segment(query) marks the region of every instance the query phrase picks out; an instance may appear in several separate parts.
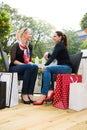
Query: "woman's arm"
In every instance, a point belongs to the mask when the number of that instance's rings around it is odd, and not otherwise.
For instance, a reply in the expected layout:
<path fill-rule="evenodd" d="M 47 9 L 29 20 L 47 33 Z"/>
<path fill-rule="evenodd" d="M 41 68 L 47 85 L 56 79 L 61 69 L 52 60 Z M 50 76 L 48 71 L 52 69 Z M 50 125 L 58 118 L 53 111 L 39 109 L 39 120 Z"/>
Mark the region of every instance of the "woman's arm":
<path fill-rule="evenodd" d="M 20 65 L 25 63 L 23 63 L 18 61 L 19 60 L 14 60 L 14 62 L 12 62 L 16 65 Z"/>
<path fill-rule="evenodd" d="M 12 47 L 10 55 L 11 55 L 11 63 L 16 65 L 25 64 L 21 62 L 17 60 L 16 59 L 16 55 L 17 49 L 19 45 L 18 43 L 15 43 Z"/>

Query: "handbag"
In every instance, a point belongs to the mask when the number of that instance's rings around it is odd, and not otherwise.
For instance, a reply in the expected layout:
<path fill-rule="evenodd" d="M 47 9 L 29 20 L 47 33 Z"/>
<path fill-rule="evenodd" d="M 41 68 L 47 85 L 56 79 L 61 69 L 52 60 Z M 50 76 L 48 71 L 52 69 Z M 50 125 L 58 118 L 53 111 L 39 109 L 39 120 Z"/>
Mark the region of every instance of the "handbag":
<path fill-rule="evenodd" d="M 70 109 L 74 110 L 79 111 L 83 109 L 87 108 L 87 83 L 70 83 L 69 97 L 69 109 Z"/>
<path fill-rule="evenodd" d="M 6 82 L 1 81 L 1 79 L 2 73 L 0 76 L 0 109 L 2 109 L 6 107 Z"/>
<path fill-rule="evenodd" d="M 59 108 L 64 109 L 68 109 L 69 107 L 69 91 L 70 83 L 75 82 L 82 82 L 82 75 L 72 74 L 58 74 L 57 76 L 56 83 L 56 87 L 54 91 L 54 95 L 53 106 Z"/>

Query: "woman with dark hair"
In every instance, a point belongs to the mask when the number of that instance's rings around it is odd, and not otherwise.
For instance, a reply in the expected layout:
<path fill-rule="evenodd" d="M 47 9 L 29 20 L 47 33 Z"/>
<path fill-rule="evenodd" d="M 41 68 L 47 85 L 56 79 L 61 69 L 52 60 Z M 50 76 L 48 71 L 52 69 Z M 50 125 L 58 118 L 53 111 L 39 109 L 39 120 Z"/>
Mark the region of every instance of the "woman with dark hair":
<path fill-rule="evenodd" d="M 32 50 L 32 46 L 33 45 L 29 44 L 29 40 L 30 41 L 32 37 L 31 32 L 31 30 L 26 28 L 23 28 L 18 31 L 16 36 L 17 40 L 12 47 L 10 55 L 11 55 L 10 71 L 13 72 L 17 72 L 19 74 L 23 75 L 23 78 L 22 93 L 21 95 L 23 103 L 28 104 L 32 103 L 34 102 L 33 98 L 33 94 L 36 80 L 38 71 L 38 66 L 34 64 L 31 62 Z"/>
<path fill-rule="evenodd" d="M 56 31 L 53 37 L 53 42 L 54 40 L 55 45 L 54 49 L 51 55 L 47 52 L 44 54 L 44 56 L 47 60 L 48 59 L 46 63 L 45 62 L 45 66 L 43 66 L 42 71 L 43 72 L 42 75 L 42 79 L 43 83 L 41 91 L 41 95 L 39 100 L 33 103 L 35 105 L 39 105 L 43 104 L 44 101 L 48 100 L 53 98 L 54 94 L 53 88 L 51 83 L 52 75 L 55 74 L 65 74 L 69 73 L 69 75 L 72 71 L 72 67 L 69 56 L 67 48 L 68 47 L 67 38 L 65 34 L 60 31 Z M 53 66 L 49 65 L 56 59 L 57 61 L 57 65 L 51 65 Z"/>

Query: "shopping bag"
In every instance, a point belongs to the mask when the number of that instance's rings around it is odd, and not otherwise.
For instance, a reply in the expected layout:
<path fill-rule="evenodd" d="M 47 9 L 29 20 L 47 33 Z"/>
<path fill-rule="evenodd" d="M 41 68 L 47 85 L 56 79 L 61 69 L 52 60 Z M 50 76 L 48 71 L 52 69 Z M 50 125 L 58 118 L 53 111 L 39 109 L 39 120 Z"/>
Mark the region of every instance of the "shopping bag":
<path fill-rule="evenodd" d="M 17 105 L 18 105 L 18 78 L 17 73 L 8 73 L 2 72 L 1 81 L 6 82 L 6 105 L 7 107 L 11 107 Z"/>
<path fill-rule="evenodd" d="M 0 109 L 2 109 L 6 107 L 6 82 L 0 81 Z"/>
<path fill-rule="evenodd" d="M 79 111 L 83 109 L 87 108 L 87 83 L 70 83 L 69 97 L 69 109 L 70 109 L 74 110 Z"/>
<path fill-rule="evenodd" d="M 55 94 L 54 95 L 53 106 L 59 108 L 64 109 L 68 109 L 69 107 L 69 89 L 70 83 L 75 82 L 82 82 L 82 75 L 70 74 L 58 74 L 57 76 L 56 83 L 56 87 L 54 91 Z"/>

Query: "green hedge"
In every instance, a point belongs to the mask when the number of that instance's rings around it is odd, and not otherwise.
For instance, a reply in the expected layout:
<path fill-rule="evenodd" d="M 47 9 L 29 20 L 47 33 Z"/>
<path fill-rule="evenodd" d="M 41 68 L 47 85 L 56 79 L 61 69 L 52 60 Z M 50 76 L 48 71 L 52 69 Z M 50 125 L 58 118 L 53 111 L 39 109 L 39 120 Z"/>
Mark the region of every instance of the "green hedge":
<path fill-rule="evenodd" d="M 39 64 L 43 63 L 42 62 L 42 59 L 39 59 Z M 32 62 L 35 63 L 35 58 L 32 58 Z"/>

